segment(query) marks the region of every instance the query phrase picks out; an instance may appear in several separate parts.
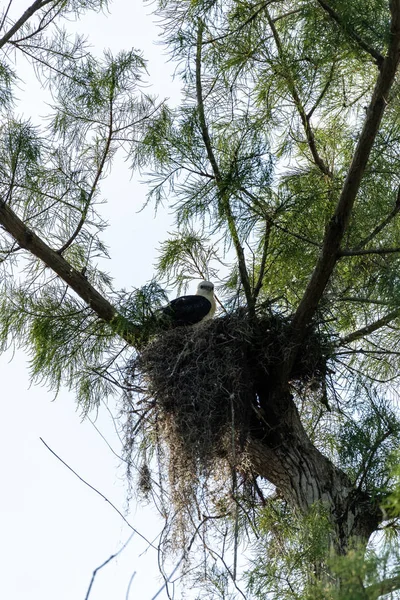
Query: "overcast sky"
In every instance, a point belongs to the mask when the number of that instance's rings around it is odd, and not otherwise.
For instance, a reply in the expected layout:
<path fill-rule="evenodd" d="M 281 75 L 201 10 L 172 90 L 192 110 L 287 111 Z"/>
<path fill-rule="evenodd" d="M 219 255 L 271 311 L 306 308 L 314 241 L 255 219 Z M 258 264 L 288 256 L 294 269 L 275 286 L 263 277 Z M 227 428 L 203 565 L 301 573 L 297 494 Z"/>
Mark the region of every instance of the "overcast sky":
<path fill-rule="evenodd" d="M 126 506 L 126 489 L 124 468 L 95 429 L 89 420 L 82 421 L 73 396 L 63 390 L 56 400 L 48 390 L 29 384 L 27 357 L 19 353 L 0 356 L 2 391 L 2 417 L 0 421 L 0 458 L 2 481 L 0 499 L 1 563 L 0 597 L 9 600 L 85 600 L 93 570 L 121 548 L 132 532 L 110 505 L 59 462 L 41 442 L 40 437 L 84 479 L 102 493 L 125 514 Z M 104 197 L 110 200 L 103 213 L 111 224 L 106 236 L 112 258 L 107 266 L 117 287 L 139 286 L 151 279 L 158 241 L 164 237 L 169 224 L 168 216 L 163 211 L 155 218 L 152 209 L 141 212 L 147 188 L 132 177 L 127 164 L 115 161 L 112 174 L 102 187 Z M 177 101 L 180 85 L 172 80 L 173 65 L 166 63 L 162 48 L 154 43 L 158 34 L 149 7 L 145 9 L 139 0 L 115 0 L 110 7 L 111 15 L 90 14 L 78 23 L 71 23 L 71 29 L 88 36 L 98 52 L 104 47 L 116 51 L 133 47 L 142 50 L 148 61 L 150 91 Z M 157 553 L 135 534 L 126 549 L 97 574 L 89 600 L 151 600 L 162 584 L 157 568 Z M 18 72 L 27 82 L 21 89 L 19 111 L 33 119 L 46 113 L 41 92 L 33 85 L 25 65 L 19 59 Z M 146 537 L 152 540 L 159 534 L 162 525 L 154 511 L 139 506 L 133 501 L 125 518 Z M 120 452 L 120 444 L 107 411 L 101 409 L 95 423 L 116 452 Z M 14 2 L 23 10 L 25 2 Z M 134 572 L 135 576 L 128 591 L 129 582 Z M 163 591 L 157 598 L 166 599 Z"/>

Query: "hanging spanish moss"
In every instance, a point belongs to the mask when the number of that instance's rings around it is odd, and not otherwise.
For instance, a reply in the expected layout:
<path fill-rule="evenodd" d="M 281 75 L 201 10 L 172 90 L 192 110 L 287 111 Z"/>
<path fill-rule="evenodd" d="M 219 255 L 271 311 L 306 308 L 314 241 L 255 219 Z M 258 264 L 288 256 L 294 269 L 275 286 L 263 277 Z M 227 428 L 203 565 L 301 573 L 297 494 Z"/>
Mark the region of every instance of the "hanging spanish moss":
<path fill-rule="evenodd" d="M 246 444 L 250 437 L 257 435 L 261 421 L 268 422 L 268 406 L 260 405 L 257 388 L 261 380 L 264 389 L 273 379 L 276 366 L 280 364 L 290 346 L 289 321 L 287 317 L 271 313 L 258 319 L 255 326 L 243 310 L 199 325 L 172 329 L 155 336 L 129 366 L 129 377 L 132 387 L 142 390 L 141 398 L 128 419 L 126 434 L 126 447 L 128 456 L 139 439 L 148 454 L 151 446 L 168 473 L 168 487 L 176 508 L 192 507 L 201 490 L 208 495 L 220 488 L 232 493 L 232 472 L 242 473 L 245 480 L 250 480 L 246 471 Z M 324 390 L 329 346 L 326 336 L 310 329 L 289 377 L 294 389 L 312 385 L 314 389 Z M 150 478 L 146 467 L 142 467 L 140 479 L 144 492 L 148 493 Z"/>

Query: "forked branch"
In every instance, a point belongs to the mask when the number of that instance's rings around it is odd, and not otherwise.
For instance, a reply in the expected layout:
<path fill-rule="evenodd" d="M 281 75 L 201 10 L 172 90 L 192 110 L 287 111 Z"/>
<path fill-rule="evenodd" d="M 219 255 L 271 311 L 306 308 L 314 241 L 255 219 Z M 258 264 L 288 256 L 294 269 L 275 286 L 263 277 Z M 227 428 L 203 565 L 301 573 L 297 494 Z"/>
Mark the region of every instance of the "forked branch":
<path fill-rule="evenodd" d="M 36 0 L 23 14 L 5 34 L 0 40 L 0 48 L 2 48 L 22 26 L 39 10 L 50 3 L 54 2 L 54 6 L 60 3 L 53 0 Z"/>
<path fill-rule="evenodd" d="M 59 254 L 49 246 L 29 228 L 25 224 L 12 210 L 6 203 L 0 202 L 0 224 L 22 248 L 27 250 L 43 262 L 66 283 L 71 287 L 73 291 L 89 305 L 99 317 L 116 328 L 117 333 L 121 335 L 128 343 L 133 344 L 136 336 L 140 336 L 140 328 L 126 321 L 116 310 L 112 304 L 89 283 L 85 275 L 75 269 Z"/>
<path fill-rule="evenodd" d="M 365 121 L 334 213 L 327 226 L 324 237 L 323 244 L 318 260 L 308 285 L 296 311 L 293 322 L 294 349 L 288 361 L 288 366 L 293 361 L 297 351 L 295 347 L 303 337 L 307 326 L 313 317 L 326 286 L 331 276 L 338 257 L 341 243 L 349 222 L 353 207 L 368 161 L 387 103 L 387 99 L 395 77 L 400 57 L 400 0 L 394 0 L 391 4 L 391 37 L 387 55 L 382 64 L 367 112 Z"/>

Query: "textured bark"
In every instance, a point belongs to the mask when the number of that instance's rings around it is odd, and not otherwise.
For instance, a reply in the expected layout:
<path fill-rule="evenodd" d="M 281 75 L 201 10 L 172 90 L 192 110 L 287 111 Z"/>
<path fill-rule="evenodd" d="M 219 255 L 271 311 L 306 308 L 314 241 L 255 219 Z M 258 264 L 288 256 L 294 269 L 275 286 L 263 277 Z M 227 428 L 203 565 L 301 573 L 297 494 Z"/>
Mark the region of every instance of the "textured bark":
<path fill-rule="evenodd" d="M 258 396 L 263 408 L 263 419 L 259 430 L 247 447 L 248 457 L 255 472 L 275 485 L 279 494 L 283 496 L 296 510 L 306 514 L 314 503 L 320 502 L 329 510 L 333 527 L 335 532 L 334 541 L 335 550 L 341 554 L 345 554 L 352 543 L 357 542 L 365 544 L 382 519 L 382 514 L 376 503 L 364 492 L 356 488 L 345 473 L 338 468 L 312 444 L 302 424 L 296 407 L 286 386 L 278 385 L 272 389 L 270 380 L 263 385 L 260 379 Z"/>
<path fill-rule="evenodd" d="M 262 416 L 247 449 L 254 471 L 275 485 L 284 498 L 300 511 L 305 512 L 316 502 L 320 501 L 329 509 L 336 536 L 334 541 L 337 551 L 343 555 L 354 540 L 365 544 L 382 519 L 381 512 L 368 495 L 356 488 L 345 474 L 328 459 L 312 444 L 303 427 L 298 412 L 289 392 L 288 379 L 307 329 L 315 315 L 319 303 L 340 255 L 341 244 L 349 223 L 353 207 L 388 100 L 389 93 L 398 68 L 400 56 L 400 0 L 394 0 L 390 3 L 391 17 L 391 37 L 387 55 L 380 63 L 380 69 L 361 133 L 335 210 L 327 226 L 320 254 L 308 285 L 294 315 L 292 323 L 291 347 L 285 360 L 276 369 L 274 376 L 265 381 L 261 372 L 256 385 Z"/>

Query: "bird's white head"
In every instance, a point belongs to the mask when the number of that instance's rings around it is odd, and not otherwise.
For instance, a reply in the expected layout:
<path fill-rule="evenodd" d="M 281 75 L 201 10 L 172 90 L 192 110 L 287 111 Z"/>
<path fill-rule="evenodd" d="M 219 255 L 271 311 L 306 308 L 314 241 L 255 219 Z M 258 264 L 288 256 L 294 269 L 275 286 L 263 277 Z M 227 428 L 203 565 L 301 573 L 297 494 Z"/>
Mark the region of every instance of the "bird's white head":
<path fill-rule="evenodd" d="M 214 288 L 214 284 L 208 281 L 203 281 L 198 284 L 197 290 L 197 294 L 200 295 L 207 297 L 213 296 Z"/>
<path fill-rule="evenodd" d="M 211 302 L 211 308 L 209 313 L 203 320 L 203 321 L 211 319 L 214 315 L 216 311 L 216 303 L 214 295 L 214 284 L 208 281 L 203 281 L 198 284 L 197 290 L 197 294 L 204 297 Z"/>

